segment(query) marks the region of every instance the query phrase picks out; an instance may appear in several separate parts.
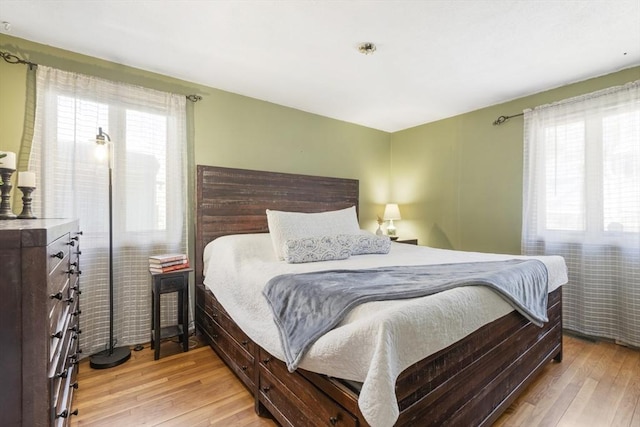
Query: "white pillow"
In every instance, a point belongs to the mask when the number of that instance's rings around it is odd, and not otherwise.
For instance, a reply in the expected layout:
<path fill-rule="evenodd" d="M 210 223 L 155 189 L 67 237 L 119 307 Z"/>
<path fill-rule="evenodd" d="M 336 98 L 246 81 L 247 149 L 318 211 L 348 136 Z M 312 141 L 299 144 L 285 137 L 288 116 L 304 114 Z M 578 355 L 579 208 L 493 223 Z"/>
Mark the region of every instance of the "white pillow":
<path fill-rule="evenodd" d="M 360 230 L 357 218 L 355 206 L 340 210 L 316 213 L 309 213 L 287 212 L 271 210 L 266 209 L 269 230 L 272 240 L 274 250 L 278 259 L 283 260 L 283 245 L 288 240 L 301 239 L 301 238 L 343 234 L 359 234 Z"/>

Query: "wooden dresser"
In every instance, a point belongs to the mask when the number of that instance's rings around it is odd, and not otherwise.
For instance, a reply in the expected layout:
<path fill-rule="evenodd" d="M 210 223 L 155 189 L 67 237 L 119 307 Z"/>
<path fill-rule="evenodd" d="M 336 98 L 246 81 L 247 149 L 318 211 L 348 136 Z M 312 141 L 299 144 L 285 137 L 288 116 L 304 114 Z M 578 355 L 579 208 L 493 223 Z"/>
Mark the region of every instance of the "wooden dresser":
<path fill-rule="evenodd" d="M 4 426 L 19 426 L 32 427 L 68 425 L 73 414 L 72 399 L 76 383 L 78 356 L 80 275 L 79 250 L 80 233 L 77 220 L 55 219 L 37 219 L 33 220 L 0 220 L 0 379 L 0 408 L 2 412 L 0 424 Z"/>

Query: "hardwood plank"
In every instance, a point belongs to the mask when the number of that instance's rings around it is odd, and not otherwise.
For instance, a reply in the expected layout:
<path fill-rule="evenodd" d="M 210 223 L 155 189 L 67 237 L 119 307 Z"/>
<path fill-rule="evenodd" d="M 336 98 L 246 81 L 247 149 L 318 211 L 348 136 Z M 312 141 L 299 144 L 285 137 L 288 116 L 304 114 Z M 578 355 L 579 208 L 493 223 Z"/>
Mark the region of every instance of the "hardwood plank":
<path fill-rule="evenodd" d="M 110 427 L 116 425 L 136 426 L 141 425 L 172 427 L 192 426 L 257 427 L 276 426 L 275 421 L 255 415 L 253 398 L 239 380 L 208 346 L 197 347 L 183 354 L 178 343 L 166 342 L 161 344 L 163 357 L 155 362 L 150 347 L 133 353 L 130 361 L 117 367 L 105 370 L 92 370 L 86 359 L 80 363 L 79 388 L 76 393 L 74 407 L 79 408 L 79 415 L 72 420 L 72 427 Z M 495 427 L 572 426 L 609 427 L 617 426 L 640 427 L 640 351 L 605 342 L 591 342 L 565 334 L 563 363 L 548 363 L 541 374 L 495 423 Z"/>
<path fill-rule="evenodd" d="M 584 412 L 589 400 L 594 392 L 598 382 L 588 376 L 585 380 L 582 386 L 569 406 L 557 425 L 560 427 L 570 427 L 584 425 L 579 423 L 580 415 Z"/>
<path fill-rule="evenodd" d="M 640 427 L 640 357 L 631 357 L 636 359 L 635 366 L 632 361 L 625 365 L 620 375 L 628 377 L 629 381 L 626 385 L 624 392 L 619 398 L 615 416 L 611 425 L 614 426 L 627 426 Z"/>
<path fill-rule="evenodd" d="M 568 409 L 582 388 L 586 379 L 591 372 L 596 363 L 604 356 L 606 347 L 600 346 L 590 346 L 585 344 L 585 346 L 581 347 L 582 351 L 575 355 L 572 362 L 567 363 L 565 371 L 558 377 L 554 379 L 541 376 L 538 381 L 546 385 L 547 392 L 543 394 L 540 401 L 538 402 L 534 417 L 530 421 L 532 426 L 538 426 L 557 425 Z M 564 359 L 562 365 L 566 365 Z"/>

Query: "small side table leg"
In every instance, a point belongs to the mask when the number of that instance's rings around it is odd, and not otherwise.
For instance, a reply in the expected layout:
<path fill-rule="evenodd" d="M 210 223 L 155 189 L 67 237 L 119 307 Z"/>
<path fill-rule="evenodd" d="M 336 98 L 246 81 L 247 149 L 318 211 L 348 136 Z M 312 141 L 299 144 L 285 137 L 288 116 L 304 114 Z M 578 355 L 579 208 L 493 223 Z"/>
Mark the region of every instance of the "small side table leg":
<path fill-rule="evenodd" d="M 154 339 L 155 343 L 154 352 L 154 360 L 158 360 L 160 353 L 160 332 L 161 334 L 160 325 L 160 313 L 161 299 L 161 295 L 158 291 L 154 299 Z"/>
<path fill-rule="evenodd" d="M 156 294 L 153 290 L 153 283 L 152 285 L 152 289 L 151 308 L 151 335 L 150 339 L 151 345 L 151 349 L 154 349 L 155 339 L 154 335 L 155 327 L 155 302 Z"/>
<path fill-rule="evenodd" d="M 189 348 L 188 330 L 189 332 L 188 317 L 188 281 L 185 280 L 185 286 L 181 293 L 180 291 L 180 296 L 179 300 L 181 313 L 180 318 L 180 323 L 182 324 L 183 332 L 182 337 L 183 351 L 187 352 Z"/>

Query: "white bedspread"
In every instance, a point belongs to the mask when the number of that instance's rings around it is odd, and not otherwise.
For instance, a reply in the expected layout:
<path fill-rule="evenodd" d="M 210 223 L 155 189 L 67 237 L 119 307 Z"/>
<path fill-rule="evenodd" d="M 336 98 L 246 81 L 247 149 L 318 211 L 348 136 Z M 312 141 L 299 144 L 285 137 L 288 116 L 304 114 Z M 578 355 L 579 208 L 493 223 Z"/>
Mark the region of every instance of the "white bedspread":
<path fill-rule="evenodd" d="M 426 297 L 406 300 L 374 302 L 364 304 L 353 310 L 340 325 L 320 338 L 310 349 L 300 365 L 303 369 L 363 383 L 359 398 L 359 406 L 368 423 L 373 427 L 385 427 L 394 425 L 399 413 L 395 393 L 395 379 L 406 368 L 429 355 L 447 347 L 472 332 L 512 311 L 511 306 L 489 288 L 475 286 L 459 288 Z M 338 269 L 355 269 L 399 265 L 417 265 L 525 258 L 530 257 L 454 251 L 397 243 L 393 243 L 389 254 L 353 256 L 347 260 L 297 264 L 289 264 L 276 258 L 269 234 L 249 234 L 220 237 L 207 245 L 204 252 L 204 282 L 236 322 L 252 340 L 279 359 L 285 360 L 278 333 L 262 290 L 269 279 L 279 274 Z M 546 264 L 549 274 L 549 293 L 567 281 L 566 264 L 561 256 L 534 257 Z"/>

